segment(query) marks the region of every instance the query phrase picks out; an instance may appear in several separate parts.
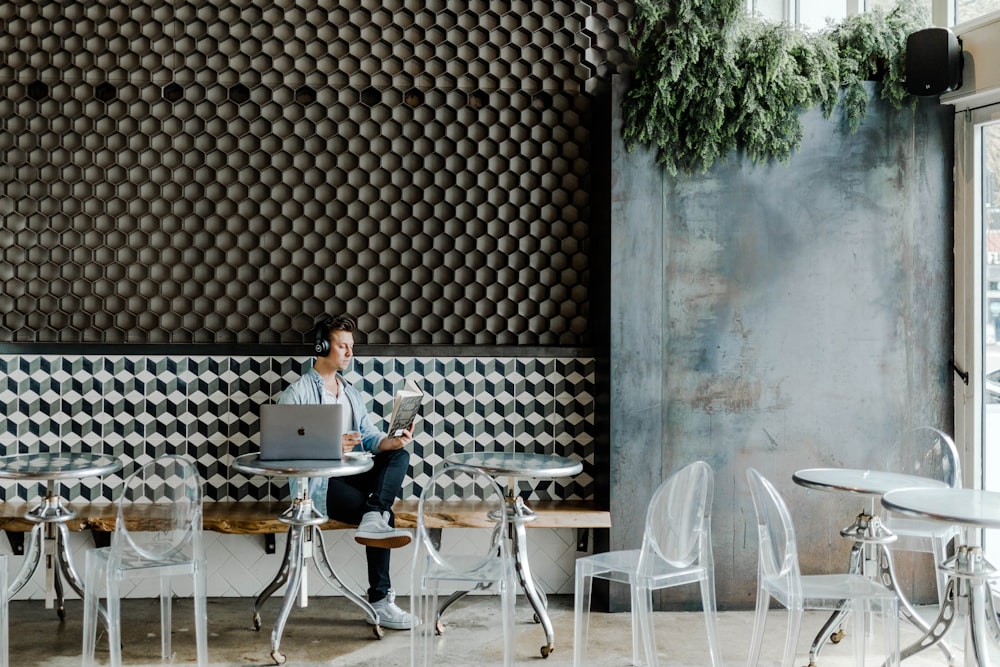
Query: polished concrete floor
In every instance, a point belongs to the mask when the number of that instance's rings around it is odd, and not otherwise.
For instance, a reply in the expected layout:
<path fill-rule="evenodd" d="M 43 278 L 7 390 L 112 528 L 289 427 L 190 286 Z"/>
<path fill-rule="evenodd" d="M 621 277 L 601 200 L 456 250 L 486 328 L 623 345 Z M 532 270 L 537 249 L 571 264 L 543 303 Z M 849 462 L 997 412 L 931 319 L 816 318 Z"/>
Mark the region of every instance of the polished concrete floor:
<path fill-rule="evenodd" d="M 336 665 L 398 667 L 410 664 L 409 631 L 386 631 L 383 639 L 377 641 L 358 609 L 341 597 L 311 598 L 308 607 L 293 609 L 280 644 L 290 666 Z M 43 601 L 18 601 L 11 603 L 10 667 L 75 667 L 81 664 L 81 602 L 68 601 L 65 621 L 60 621 L 53 610 L 45 609 Z M 269 601 L 262 611 L 263 628 L 258 632 L 252 628 L 252 599 L 220 598 L 209 602 L 209 657 L 212 667 L 231 667 L 275 664 L 270 655 L 270 632 L 278 607 L 277 601 Z M 438 664 L 469 667 L 502 664 L 498 598 L 491 596 L 468 597 L 451 607 L 445 616 L 446 631 L 437 641 Z M 573 622 L 572 597 L 554 595 L 548 600 L 556 638 L 554 651 L 543 660 L 540 650 L 545 638 L 541 627 L 533 622 L 531 609 L 518 598 L 516 640 L 516 664 L 558 667 L 573 665 Z M 660 664 L 675 667 L 703 667 L 709 664 L 701 612 L 657 612 L 655 620 Z M 160 665 L 159 621 L 157 600 L 131 599 L 124 602 L 124 665 Z M 630 615 L 626 614 L 593 614 L 588 664 L 606 666 L 631 665 Z M 742 666 L 745 662 L 752 628 L 752 612 L 722 612 L 718 615 L 721 649 L 726 667 Z M 196 665 L 190 602 L 180 599 L 175 604 L 172 665 Z M 760 665 L 778 665 L 783 638 L 783 611 L 772 610 Z M 820 654 L 819 667 L 845 667 L 853 664 L 850 635 L 838 644 L 828 644 Z M 795 667 L 806 666 L 808 644 L 826 616 L 809 612 L 806 616 Z M 936 647 L 904 661 L 902 667 L 925 667 L 948 664 Z M 910 625 L 902 625 L 904 645 L 920 637 Z M 107 664 L 106 636 L 99 637 L 98 663 Z M 880 643 L 871 645 L 869 664 L 878 665 Z M 925 607 L 921 612 L 930 617 L 934 610 Z M 962 664 L 961 653 L 956 647 L 957 665 Z M 401 607 L 409 602 L 400 598 Z"/>

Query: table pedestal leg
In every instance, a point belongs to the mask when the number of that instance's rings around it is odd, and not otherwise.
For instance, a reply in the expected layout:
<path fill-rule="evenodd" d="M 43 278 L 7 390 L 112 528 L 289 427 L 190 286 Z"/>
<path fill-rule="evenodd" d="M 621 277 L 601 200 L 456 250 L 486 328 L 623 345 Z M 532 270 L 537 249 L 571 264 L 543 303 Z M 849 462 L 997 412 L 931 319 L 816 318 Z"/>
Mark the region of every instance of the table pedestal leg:
<path fill-rule="evenodd" d="M 537 588 L 529 566 L 524 522 L 516 521 L 513 525 L 513 547 L 516 571 L 520 584 L 534 611 L 536 621 L 541 623 L 547 643 L 540 648 L 542 658 L 547 658 L 554 649 L 554 634 L 552 624 L 547 612 L 547 600 L 544 592 Z"/>
<path fill-rule="evenodd" d="M 83 581 L 75 569 L 69 551 L 69 531 L 65 523 L 76 517 L 76 512 L 66 507 L 62 500 L 54 491 L 54 483 L 50 481 L 47 495 L 39 505 L 26 513 L 25 519 L 35 523 L 30 533 L 22 565 L 8 587 L 8 600 L 24 587 L 34 574 L 40 562 L 45 562 L 45 594 L 46 608 L 55 608 L 60 619 L 65 619 L 64 581 L 83 599 Z M 107 624 L 107 610 L 102 604 L 98 610 L 101 619 Z"/>
<path fill-rule="evenodd" d="M 547 643 L 540 648 L 541 656 L 546 659 L 554 649 L 554 634 L 552 624 L 547 612 L 547 599 L 543 591 L 538 588 L 532 575 L 529 564 L 525 524 L 536 519 L 536 514 L 525 505 L 522 498 L 514 495 L 514 484 L 512 479 L 509 490 L 507 512 L 510 525 L 511 537 L 515 568 L 520 584 L 534 611 L 535 622 L 541 622 Z"/>
<path fill-rule="evenodd" d="M 949 576 L 945 596 L 945 603 L 927 633 L 916 642 L 901 652 L 901 659 L 907 658 L 935 644 L 940 644 L 960 614 L 964 612 L 967 616 L 965 636 L 965 667 L 990 667 L 987 648 L 987 632 L 995 628 L 996 620 L 989 618 L 988 614 L 995 614 L 988 582 L 1000 576 L 1000 572 L 984 558 L 981 547 L 959 546 L 955 556 L 947 560 L 939 566 Z"/>
<path fill-rule="evenodd" d="M 15 594 L 21 590 L 32 577 L 41 559 L 44 548 L 43 544 L 45 524 L 35 524 L 29 534 L 22 563 L 17 573 L 8 587 L 8 599 L 13 598 Z"/>
<path fill-rule="evenodd" d="M 436 612 L 435 623 L 435 634 L 439 635 L 443 634 L 444 628 L 443 624 L 440 619 L 449 607 L 463 597 L 472 591 L 467 590 L 461 590 L 452 593 L 441 603 Z M 489 517 L 498 522 L 494 529 L 494 533 L 491 539 L 491 544 L 497 543 L 500 536 L 498 534 L 502 529 L 501 516 L 494 517 L 492 512 Z M 480 582 L 471 590 L 487 590 L 492 587 L 493 582 Z M 511 509 L 507 509 L 507 515 L 511 513 Z M 513 535 L 511 535 L 509 539 L 513 539 Z"/>
<path fill-rule="evenodd" d="M 384 636 L 384 632 L 379 623 L 378 615 L 374 608 L 368 600 L 356 593 L 343 582 L 330 563 L 326 553 L 321 531 L 318 527 L 313 527 L 312 530 L 315 542 L 313 558 L 320 574 L 328 584 L 339 588 L 349 600 L 362 609 L 373 626 L 376 638 L 380 639 Z"/>
<path fill-rule="evenodd" d="M 258 631 L 261 625 L 260 608 L 267 599 L 284 584 L 287 584 L 280 609 L 271 634 L 271 656 L 276 664 L 284 664 L 287 658 L 280 650 L 281 636 L 297 596 L 301 607 L 308 603 L 306 559 L 311 557 L 318 570 L 327 582 L 341 588 L 350 600 L 362 608 L 373 625 L 375 637 L 380 639 L 384 633 L 378 622 L 378 615 L 370 604 L 343 584 L 331 566 L 325 552 L 319 525 L 326 522 L 327 517 L 314 509 L 311 498 L 295 498 L 293 505 L 278 518 L 289 526 L 282 563 L 277 574 L 255 601 L 254 608 L 254 626 Z"/>

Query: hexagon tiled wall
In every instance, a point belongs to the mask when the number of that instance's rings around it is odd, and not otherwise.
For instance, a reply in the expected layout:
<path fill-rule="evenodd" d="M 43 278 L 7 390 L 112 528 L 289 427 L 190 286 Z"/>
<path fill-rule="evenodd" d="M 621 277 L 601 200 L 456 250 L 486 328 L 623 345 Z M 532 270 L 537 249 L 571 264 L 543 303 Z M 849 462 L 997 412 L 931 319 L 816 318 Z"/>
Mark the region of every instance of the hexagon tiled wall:
<path fill-rule="evenodd" d="M 116 2 L 0 0 L 0 291 L 0 342 L 298 343 L 323 311 L 344 309 L 358 314 L 369 344 L 579 345 L 588 343 L 590 89 L 624 61 L 622 40 L 628 3 L 507 0 L 469 2 L 136 0 Z"/>

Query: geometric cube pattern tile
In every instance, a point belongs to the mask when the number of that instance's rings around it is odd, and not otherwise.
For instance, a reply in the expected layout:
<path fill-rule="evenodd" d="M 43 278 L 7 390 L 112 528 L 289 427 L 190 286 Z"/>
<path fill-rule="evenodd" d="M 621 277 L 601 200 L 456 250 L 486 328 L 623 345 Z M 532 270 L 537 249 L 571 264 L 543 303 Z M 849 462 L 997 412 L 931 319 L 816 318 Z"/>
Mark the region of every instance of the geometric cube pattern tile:
<path fill-rule="evenodd" d="M 0 341 L 23 343 L 299 343 L 325 309 L 357 313 L 371 344 L 587 345 L 591 263 L 589 259 L 591 90 L 624 65 L 629 2 L 557 0 L 494 1 L 322 0 L 295 3 L 272 0 L 0 0 L 0 294 Z"/>
<path fill-rule="evenodd" d="M 103 478 L 58 481 L 57 492 L 68 501 L 115 500 L 125 477 L 144 464 L 167 454 L 183 454 L 195 461 L 204 482 L 207 502 L 244 499 L 279 500 L 287 498 L 286 481 L 245 476 L 230 469 L 234 457 L 257 450 L 259 405 L 275 401 L 282 390 L 313 363 L 310 357 L 56 356 L 52 355 L 0 355 L 0 455 L 34 452 L 93 452 L 113 456 L 123 463 L 122 471 Z M 369 410 L 377 420 L 389 417 L 393 392 L 409 378 L 421 385 L 426 395 L 411 452 L 411 468 L 402 488 L 402 498 L 416 498 L 436 466 L 449 454 L 467 451 L 520 451 L 558 454 L 582 461 L 584 472 L 570 479 L 519 481 L 518 492 L 526 499 L 592 499 L 594 492 L 594 360 L 589 358 L 357 358 L 345 378 L 370 398 Z M 44 489 L 43 482 L 20 483 L 0 482 L 0 501 L 35 500 Z M 459 478 L 451 489 L 453 497 L 476 497 L 482 491 Z"/>

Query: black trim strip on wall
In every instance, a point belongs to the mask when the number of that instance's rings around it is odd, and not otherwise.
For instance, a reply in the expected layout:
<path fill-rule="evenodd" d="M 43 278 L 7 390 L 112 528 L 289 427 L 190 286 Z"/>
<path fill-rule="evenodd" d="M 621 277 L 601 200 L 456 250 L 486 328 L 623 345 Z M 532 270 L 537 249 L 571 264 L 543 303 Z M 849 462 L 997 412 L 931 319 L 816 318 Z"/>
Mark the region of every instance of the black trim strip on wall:
<path fill-rule="evenodd" d="M 310 345 L 226 343 L 212 344 L 151 344 L 129 343 L 0 343 L 0 354 L 88 355 L 233 356 L 311 356 L 315 353 Z M 540 358 L 589 358 L 595 355 L 594 349 L 586 347 L 506 346 L 399 345 L 368 345 L 358 344 L 354 351 L 356 356 L 375 357 L 507 357 Z"/>

